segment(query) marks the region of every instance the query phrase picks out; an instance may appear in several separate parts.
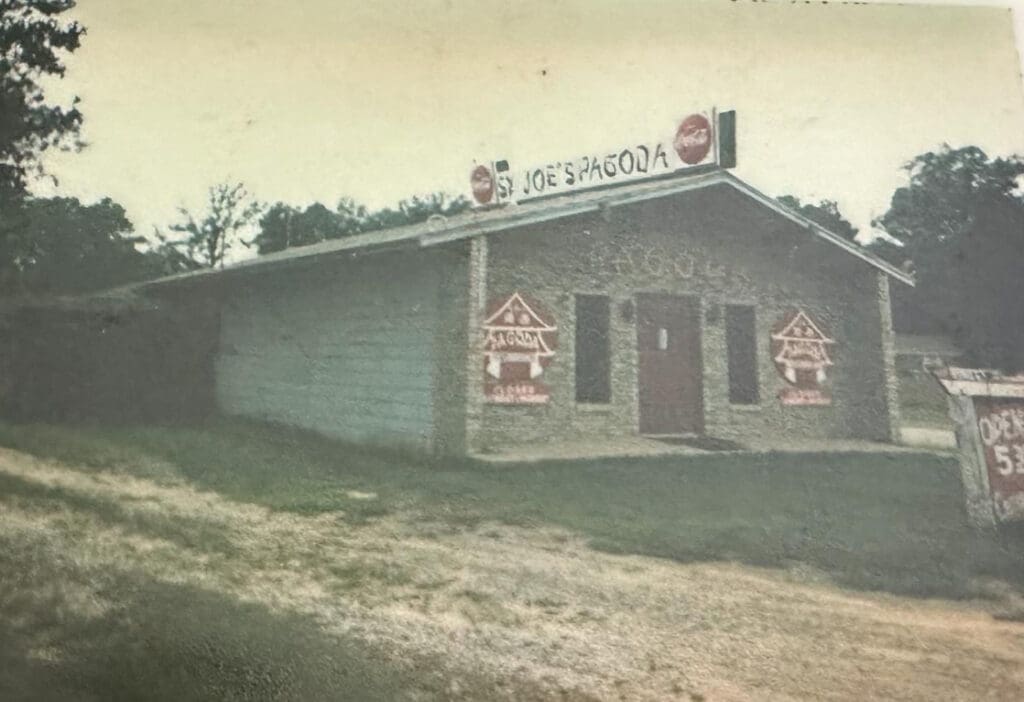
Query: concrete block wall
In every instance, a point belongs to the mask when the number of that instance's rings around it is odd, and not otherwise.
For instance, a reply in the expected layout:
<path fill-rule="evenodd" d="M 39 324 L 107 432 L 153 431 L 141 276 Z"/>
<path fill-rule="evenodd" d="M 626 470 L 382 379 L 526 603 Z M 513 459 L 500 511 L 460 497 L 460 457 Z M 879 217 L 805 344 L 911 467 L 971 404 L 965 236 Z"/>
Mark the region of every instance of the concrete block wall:
<path fill-rule="evenodd" d="M 325 262 L 312 269 L 261 272 L 229 287 L 222 311 L 220 348 L 216 368 L 218 402 L 223 412 L 295 425 L 345 440 L 432 450 L 438 438 L 435 413 L 439 346 L 436 335 L 444 323 L 441 298 L 444 258 L 417 253 L 376 254 Z M 447 438 L 452 430 L 447 425 L 442 433 Z"/>

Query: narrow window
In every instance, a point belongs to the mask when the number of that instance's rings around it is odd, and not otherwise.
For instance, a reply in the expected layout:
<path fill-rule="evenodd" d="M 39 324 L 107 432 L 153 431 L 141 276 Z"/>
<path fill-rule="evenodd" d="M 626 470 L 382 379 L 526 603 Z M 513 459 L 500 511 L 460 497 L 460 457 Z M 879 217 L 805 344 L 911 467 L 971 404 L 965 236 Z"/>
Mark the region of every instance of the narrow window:
<path fill-rule="evenodd" d="M 611 394 L 610 381 L 610 305 L 608 297 L 599 295 L 577 295 L 575 299 L 576 324 L 575 333 L 575 357 L 576 401 L 583 403 L 609 403 Z"/>
<path fill-rule="evenodd" d="M 729 389 L 729 399 L 732 404 L 756 405 L 759 401 L 756 342 L 756 328 L 755 307 L 746 305 L 728 305 L 726 309 L 726 325 Z"/>

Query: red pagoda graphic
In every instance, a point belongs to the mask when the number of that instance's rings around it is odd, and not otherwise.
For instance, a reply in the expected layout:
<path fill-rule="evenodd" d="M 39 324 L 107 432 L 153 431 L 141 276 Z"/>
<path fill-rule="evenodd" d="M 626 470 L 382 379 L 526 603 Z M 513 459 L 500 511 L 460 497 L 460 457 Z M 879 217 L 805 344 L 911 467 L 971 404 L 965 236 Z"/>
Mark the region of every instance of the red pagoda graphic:
<path fill-rule="evenodd" d="M 802 310 L 795 310 L 790 312 L 776 325 L 771 334 L 771 350 L 776 367 L 781 376 L 791 385 L 780 392 L 779 397 L 783 404 L 798 405 L 831 405 L 831 396 L 824 387 L 827 377 L 827 369 L 833 365 L 828 348 L 836 343 Z"/>
<path fill-rule="evenodd" d="M 485 397 L 488 402 L 499 404 L 542 404 L 550 401 L 549 389 L 538 380 L 553 357 L 557 329 L 542 312 L 537 304 L 529 304 L 518 291 L 492 306 L 493 310 L 484 322 Z"/>

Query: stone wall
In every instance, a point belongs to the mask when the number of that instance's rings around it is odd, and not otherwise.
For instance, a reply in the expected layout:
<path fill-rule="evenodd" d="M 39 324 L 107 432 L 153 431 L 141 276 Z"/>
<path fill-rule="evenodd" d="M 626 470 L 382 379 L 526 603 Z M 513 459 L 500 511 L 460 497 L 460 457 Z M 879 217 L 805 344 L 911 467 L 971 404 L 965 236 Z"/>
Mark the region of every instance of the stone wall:
<path fill-rule="evenodd" d="M 887 440 L 893 438 L 892 394 L 887 386 L 892 354 L 886 352 L 887 292 L 880 289 L 876 269 L 728 187 L 717 186 L 665 199 L 638 203 L 489 236 L 487 263 L 487 295 L 494 300 L 520 290 L 541 302 L 557 320 L 559 345 L 557 355 L 542 377 L 551 390 L 550 404 L 534 406 L 484 405 L 475 448 L 484 450 L 522 442 L 572 440 L 636 434 L 638 421 L 636 325 L 630 310 L 636 293 L 655 292 L 698 296 L 701 307 L 705 425 L 707 434 L 740 441 L 769 437 L 861 438 Z M 831 406 L 785 406 L 777 396 L 786 384 L 775 368 L 769 348 L 771 326 L 794 307 L 805 311 L 836 340 L 827 386 L 833 398 Z M 575 402 L 574 335 L 574 294 L 601 294 L 611 296 L 612 400 L 606 405 L 580 405 Z M 760 402 L 750 407 L 729 403 L 724 305 L 755 305 Z"/>

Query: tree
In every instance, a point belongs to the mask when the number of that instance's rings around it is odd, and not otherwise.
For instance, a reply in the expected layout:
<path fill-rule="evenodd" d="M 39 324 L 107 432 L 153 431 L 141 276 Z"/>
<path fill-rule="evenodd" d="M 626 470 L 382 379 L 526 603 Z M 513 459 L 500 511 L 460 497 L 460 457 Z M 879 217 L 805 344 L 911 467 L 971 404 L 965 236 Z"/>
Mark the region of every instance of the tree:
<path fill-rule="evenodd" d="M 165 240 L 168 245 L 184 250 L 186 256 L 199 267 L 223 267 L 226 255 L 239 239 L 239 233 L 249 225 L 261 212 L 262 206 L 251 198 L 242 183 L 231 184 L 223 183 L 211 187 L 208 192 L 206 212 L 198 218 L 185 208 L 178 208 L 183 221 L 169 226 L 172 231 L 187 234 L 186 238 L 177 241 Z"/>
<path fill-rule="evenodd" d="M 949 248 L 949 269 L 945 275 L 923 274 L 920 279 L 934 295 L 936 285 L 946 285 L 958 293 L 943 319 L 950 335 L 967 354 L 970 362 L 979 367 L 995 367 L 1011 373 L 1024 372 L 1024 233 L 1024 202 L 1019 198 L 995 197 L 987 202 L 981 201 L 966 231 Z"/>
<path fill-rule="evenodd" d="M 888 212 L 873 223 L 904 244 L 898 251 L 903 263 L 912 265 L 918 285 L 912 289 L 900 287 L 894 292 L 894 322 L 901 331 L 950 335 L 967 354 L 969 362 L 1015 370 L 1024 369 L 1019 302 L 1024 296 L 1024 201 L 1019 184 L 1024 171 L 1024 157 L 990 158 L 977 146 L 954 149 L 945 144 L 941 149 L 920 155 L 905 165 L 909 183 L 895 191 Z"/>
<path fill-rule="evenodd" d="M 913 273 L 914 266 L 907 253 L 906 248 L 903 243 L 889 236 L 877 236 L 866 244 L 866 248 L 875 255 L 908 273 Z"/>
<path fill-rule="evenodd" d="M 82 117 L 76 106 L 78 99 L 68 108 L 48 103 L 42 85 L 46 79 L 64 76 L 63 54 L 75 51 L 85 30 L 78 22 L 61 20 L 61 16 L 75 5 L 74 0 L 0 0 L 0 205 L 13 198 L 23 196 L 28 179 L 33 175 L 41 175 L 40 155 L 50 148 L 79 148 L 77 136 Z"/>
<path fill-rule="evenodd" d="M 821 200 L 818 204 L 802 203 L 798 198 L 788 195 L 777 198 L 778 202 L 790 209 L 795 211 L 828 230 L 854 242 L 859 230 L 841 215 L 837 202 L 830 200 Z"/>
<path fill-rule="evenodd" d="M 150 262 L 156 277 L 172 275 L 197 270 L 203 267 L 200 261 L 196 260 L 185 251 L 183 251 L 180 242 L 173 241 L 154 225 L 153 230 L 153 240 L 146 243 L 144 254 Z"/>
<path fill-rule="evenodd" d="M 295 208 L 280 202 L 278 202 L 268 208 L 264 213 L 258 223 L 260 230 L 252 242 L 256 244 L 258 254 L 267 254 L 283 250 L 293 245 L 301 245 L 297 237 L 292 234 L 294 220 L 299 211 Z"/>
<path fill-rule="evenodd" d="M 340 221 L 339 228 L 343 235 L 348 235 L 357 233 L 365 230 L 369 214 L 367 209 L 364 205 L 357 203 L 350 198 L 342 197 L 337 204 L 335 210 Z"/>
<path fill-rule="evenodd" d="M 445 193 L 433 193 L 425 196 L 415 196 L 399 201 L 397 208 L 386 207 L 369 214 L 365 228 L 369 230 L 383 229 L 423 222 L 433 215 L 441 215 L 447 217 L 453 216 L 462 212 L 469 208 L 471 204 L 468 199 L 460 195 L 455 197 Z"/>
<path fill-rule="evenodd" d="M 70 294 L 110 287 L 158 275 L 162 272 L 160 258 L 139 251 L 136 247 L 141 241 L 134 233 L 122 207 L 108 198 L 87 206 L 74 198 L 28 199 L 8 202 L 0 225 L 0 292 L 7 294 Z"/>
<path fill-rule="evenodd" d="M 333 212 L 321 203 L 315 203 L 302 210 L 279 202 L 270 207 L 259 221 L 259 233 L 254 240 L 258 248 L 258 254 L 267 254 L 294 246 L 302 246 L 330 239 L 335 239 L 362 231 L 366 218 L 366 208 L 356 205 L 350 200 L 341 200 L 337 213 Z"/>
<path fill-rule="evenodd" d="M 903 258 L 912 260 L 916 268 L 931 267 L 931 256 L 942 254 L 946 247 L 936 245 L 955 242 L 969 230 L 976 216 L 995 200 L 1002 198 L 1020 199 L 1019 180 L 1024 173 L 1024 159 L 1018 156 L 991 159 L 978 147 L 951 148 L 948 144 L 938 150 L 920 155 L 904 166 L 909 183 L 895 191 L 888 212 L 873 223 L 903 244 Z"/>
<path fill-rule="evenodd" d="M 433 215 L 452 216 L 469 208 L 470 202 L 462 196 L 453 197 L 442 192 L 424 196 L 417 196 L 399 201 L 396 207 L 385 207 L 373 212 L 349 198 L 341 198 L 333 212 L 320 203 L 315 203 L 303 210 L 279 202 L 269 208 L 259 222 L 260 232 L 254 240 L 260 254 L 270 253 L 294 246 L 301 246 L 364 232 L 396 227 L 423 222 Z"/>

